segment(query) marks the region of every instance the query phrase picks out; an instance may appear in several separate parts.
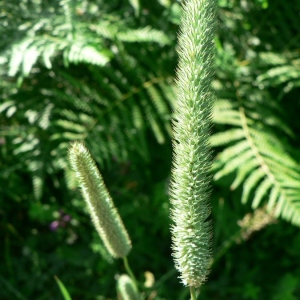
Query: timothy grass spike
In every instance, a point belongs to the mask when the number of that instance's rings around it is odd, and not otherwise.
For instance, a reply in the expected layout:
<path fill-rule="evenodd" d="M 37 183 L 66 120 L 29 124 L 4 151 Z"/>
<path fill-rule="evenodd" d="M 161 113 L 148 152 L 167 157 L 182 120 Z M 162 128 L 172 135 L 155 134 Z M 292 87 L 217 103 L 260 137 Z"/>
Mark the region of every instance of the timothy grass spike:
<path fill-rule="evenodd" d="M 115 258 L 125 258 L 131 249 L 131 242 L 128 234 L 121 219 L 109 193 L 105 186 L 101 175 L 95 163 L 86 147 L 81 142 L 74 142 L 69 150 L 69 160 L 72 167 L 75 172 L 78 181 L 81 188 L 82 194 L 87 204 L 94 224 L 109 253 Z"/>
<path fill-rule="evenodd" d="M 119 291 L 121 295 L 123 300 L 139 300 L 141 299 L 135 285 L 132 280 L 128 275 L 124 274 L 118 278 L 117 286 Z"/>
<path fill-rule="evenodd" d="M 213 100 L 213 95 L 211 85 L 214 72 L 214 37 L 217 26 L 216 12 L 217 0 L 188 0 L 183 3 L 182 23 L 179 35 L 179 63 L 177 71 L 177 101 L 173 121 L 173 154 L 174 152 L 170 195 L 172 207 L 171 214 L 173 225 L 171 229 L 173 254 L 175 265 L 180 274 L 183 284 L 192 287 L 198 287 L 206 280 L 211 260 L 211 244 L 212 236 L 211 223 L 207 220 L 210 214 L 210 209 L 208 203 L 210 196 L 210 186 L 211 178 L 210 171 L 212 162 L 210 145 L 208 140 L 211 132 L 211 120 Z"/>

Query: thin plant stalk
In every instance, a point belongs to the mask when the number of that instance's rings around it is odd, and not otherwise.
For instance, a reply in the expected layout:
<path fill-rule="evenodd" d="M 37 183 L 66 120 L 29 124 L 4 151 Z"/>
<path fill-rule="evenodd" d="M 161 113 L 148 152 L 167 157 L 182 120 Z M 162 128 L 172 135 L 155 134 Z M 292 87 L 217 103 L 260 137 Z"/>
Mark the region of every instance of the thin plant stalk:
<path fill-rule="evenodd" d="M 137 290 L 138 290 L 138 286 L 137 281 L 132 271 L 128 262 L 128 261 L 127 257 L 124 257 L 123 260 L 125 269 L 128 274 L 135 285 Z"/>
<path fill-rule="evenodd" d="M 190 290 L 191 300 L 196 300 L 197 298 L 196 291 L 194 287 L 192 286 L 190 286 Z"/>

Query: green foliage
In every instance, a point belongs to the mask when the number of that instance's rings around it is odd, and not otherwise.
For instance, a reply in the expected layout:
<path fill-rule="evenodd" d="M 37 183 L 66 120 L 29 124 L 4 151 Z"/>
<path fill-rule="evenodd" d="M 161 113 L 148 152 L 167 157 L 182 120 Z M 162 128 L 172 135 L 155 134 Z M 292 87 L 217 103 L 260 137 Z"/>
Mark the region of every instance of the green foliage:
<path fill-rule="evenodd" d="M 149 158 L 147 138 L 148 130 L 152 131 L 159 143 L 164 143 L 170 135 L 170 109 L 173 99 L 173 80 L 167 70 L 156 69 L 151 62 L 158 54 L 162 46 L 170 42 L 170 38 L 160 31 L 147 26 L 131 29 L 121 20 L 113 22 L 114 15 L 102 18 L 100 23 L 91 23 L 90 17 L 100 13 L 94 7 L 92 12 L 83 4 L 73 1 L 74 7 L 71 11 L 79 11 L 84 8 L 87 12 L 74 15 L 72 20 L 78 18 L 88 26 L 97 37 L 103 39 L 104 50 L 114 54 L 110 59 L 110 63 L 100 69 L 94 66 L 90 60 L 92 56 L 88 54 L 83 62 L 87 64 L 74 67 L 71 73 L 64 67 L 72 62 L 66 56 L 63 62 L 57 57 L 53 57 L 54 62 L 45 66 L 51 70 L 47 71 L 41 62 L 36 70 L 41 76 L 32 75 L 25 79 L 22 87 L 18 90 L 12 85 L 8 85 L 3 94 L 4 101 L 0 110 L 7 118 L 20 120 L 15 126 L 7 126 L 4 133 L 11 142 L 22 147 L 15 149 L 14 155 L 19 155 L 22 165 L 26 164 L 32 176 L 36 200 L 43 196 L 43 185 L 46 174 L 53 174 L 62 170 L 66 170 L 67 181 L 72 182 L 72 176 L 68 170 L 65 153 L 71 140 L 84 140 L 98 162 L 109 164 L 112 158 L 121 161 L 127 161 L 129 151 L 134 151 L 145 159 Z M 73 32 L 70 26 L 62 27 L 63 33 L 58 29 L 62 28 L 57 24 L 69 18 L 65 10 L 57 9 L 61 14 L 50 15 L 47 22 L 52 22 L 49 30 L 53 33 L 53 27 L 57 28 L 61 40 L 77 48 L 76 39 L 67 40 L 65 36 Z M 6 48 L 7 63 L 4 67 L 19 64 L 11 55 L 19 46 L 18 42 Z M 28 38 L 37 40 L 43 44 L 39 48 L 42 54 L 48 46 L 42 43 L 44 37 L 37 31 L 33 31 Z M 134 43 L 158 43 L 150 53 L 147 46 L 137 51 Z M 163 67 L 169 64 L 170 59 L 165 55 L 156 61 Z M 81 34 L 89 38 L 89 34 L 80 30 L 81 25 L 75 20 Z M 49 47 L 55 48 L 58 40 L 51 41 Z M 28 49 L 15 52 L 22 56 Z M 32 14 L 33 21 L 39 22 L 36 15 Z M 143 65 L 138 64 L 138 57 L 143 60 Z M 19 71 L 19 65 L 11 75 Z M 27 60 L 21 61 L 26 64 L 31 62 Z M 40 27 L 32 25 L 35 30 Z M 50 14 L 45 9 L 45 14 Z M 32 151 L 34 146 L 37 151 Z"/>
<path fill-rule="evenodd" d="M 170 254 L 169 213 L 168 197 L 171 155 L 171 115 L 175 105 L 174 70 L 177 63 L 176 38 L 181 13 L 180 2 L 164 0 L 152 1 L 65 1 L 15 0 L 1 2 L 0 79 L 0 237 L 3 245 L 1 253 L 0 299 L 58 299 L 62 296 L 53 279 L 57 275 L 75 299 L 116 299 L 114 276 L 124 271 L 119 261 L 113 262 L 91 224 L 88 212 L 76 187 L 74 174 L 67 164 L 67 150 L 72 140 L 84 141 L 102 172 L 109 190 L 131 236 L 134 246 L 129 257 L 140 286 L 144 284 L 143 272 L 147 271 L 154 275 L 153 284 L 143 290 L 146 299 L 187 299 L 187 293 L 178 283 Z M 219 0 L 219 30 L 217 34 L 216 77 L 213 83 L 216 97 L 212 143 L 216 159 L 213 170 L 212 215 L 214 222 L 214 254 L 216 258 L 208 282 L 201 287 L 201 297 L 209 299 L 299 299 L 299 230 L 290 225 L 299 223 L 299 135 L 300 128 L 299 109 L 299 1 L 227 1 Z M 269 205 L 271 218 L 275 211 L 279 217 L 277 223 L 255 232 L 239 226 L 250 215 L 254 216 Z M 241 237 L 240 232 L 252 233 L 247 241 Z"/>
<path fill-rule="evenodd" d="M 295 277 L 291 274 L 287 273 L 281 278 L 279 284 L 277 288 L 278 289 L 274 295 L 272 299 L 273 300 L 285 299 L 290 300 L 295 300 L 297 299 L 295 295 L 296 292 L 298 287 L 299 281 L 297 277 Z"/>
<path fill-rule="evenodd" d="M 217 180 L 231 173 L 236 172 L 236 177 L 231 186 L 232 190 L 236 189 L 241 183 L 243 186 L 242 203 L 246 203 L 252 195 L 250 191 L 256 191 L 252 200 L 252 208 L 256 209 L 268 194 L 268 208 L 270 211 L 275 210 L 275 216 L 281 216 L 296 225 L 300 225 L 300 211 L 297 202 L 300 192 L 300 180 L 299 165 L 289 153 L 287 146 L 283 139 L 279 139 L 274 130 L 282 131 L 282 135 L 288 136 L 289 132 L 284 126 L 284 124 L 277 115 L 279 109 L 273 105 L 273 112 L 265 103 L 267 97 L 260 99 L 260 95 L 252 90 L 251 97 L 244 96 L 247 100 L 243 103 L 234 103 L 224 99 L 217 102 L 214 115 L 216 123 L 236 126 L 213 136 L 210 143 L 215 146 L 225 145 L 228 147 L 220 153 L 216 161 L 215 166 L 218 170 L 213 177 Z M 263 111 L 264 118 L 262 119 L 258 112 Z M 223 115 L 230 116 L 230 119 L 224 119 Z"/>
<path fill-rule="evenodd" d="M 121 20 L 115 19 L 113 25 L 111 21 L 113 16 L 105 14 L 105 11 L 98 10 L 96 6 L 92 8 L 93 12 L 89 11 L 88 6 L 93 6 L 86 1 L 79 3 L 74 0 L 63 0 L 51 3 L 49 8 L 42 8 L 42 4 L 37 1 L 33 7 L 34 13 L 27 19 L 25 23 L 19 24 L 20 29 L 18 33 L 22 37 L 7 48 L 5 54 L 8 58 L 8 76 L 20 75 L 21 79 L 28 76 L 39 58 L 41 59 L 46 68 L 51 69 L 52 65 L 51 60 L 59 54 L 63 54 L 63 61 L 66 67 L 71 63 L 87 63 L 102 66 L 108 63 L 113 55 L 113 50 L 108 48 L 109 41 L 136 42 L 157 42 L 161 44 L 167 44 L 170 42 L 169 38 L 160 31 L 154 29 L 149 26 L 138 29 L 132 29 Z M 91 20 L 91 13 L 101 14 L 101 21 L 96 22 Z M 25 8 L 21 6 L 21 10 Z"/>
<path fill-rule="evenodd" d="M 300 189 L 299 157 L 293 149 L 293 144 L 295 140 L 295 134 L 288 123 L 280 99 L 293 88 L 297 86 L 300 74 L 297 69 L 295 55 L 292 51 L 279 54 L 272 52 L 258 51 L 254 56 L 249 49 L 244 55 L 247 60 L 244 65 L 234 57 L 234 49 L 228 51 L 219 44 L 218 51 L 219 64 L 226 60 L 236 66 L 235 73 L 223 66 L 214 85 L 218 98 L 214 111 L 214 122 L 222 127 L 222 131 L 215 134 L 211 139 L 212 146 L 223 147 L 216 159 L 214 179 L 219 180 L 226 176 L 233 175 L 235 179 L 230 186 L 230 190 L 235 190 L 242 184 L 243 188 L 241 202 L 245 203 L 251 199 L 252 208 L 256 209 L 261 204 L 267 202 L 269 212 L 273 211 L 276 217 L 280 216 L 296 225 L 300 225 L 300 208 L 298 204 Z M 279 87 L 283 90 L 277 94 L 265 87 Z"/>
<path fill-rule="evenodd" d="M 58 277 L 55 277 L 55 279 L 62 294 L 65 300 L 72 300 L 70 295 L 69 295 L 68 291 L 64 285 L 59 279 Z"/>

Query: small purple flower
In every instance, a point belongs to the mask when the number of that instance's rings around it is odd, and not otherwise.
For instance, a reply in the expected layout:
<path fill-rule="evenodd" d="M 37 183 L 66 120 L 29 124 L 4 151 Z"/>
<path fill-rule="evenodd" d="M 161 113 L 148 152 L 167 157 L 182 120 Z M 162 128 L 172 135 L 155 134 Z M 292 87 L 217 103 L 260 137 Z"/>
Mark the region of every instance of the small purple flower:
<path fill-rule="evenodd" d="M 64 215 L 62 219 L 64 220 L 62 221 L 69 222 L 71 220 L 71 216 L 69 215 Z"/>
<path fill-rule="evenodd" d="M 51 222 L 50 226 L 49 226 L 51 231 L 56 231 L 58 228 L 60 224 L 59 221 L 56 220 L 56 221 Z"/>
<path fill-rule="evenodd" d="M 57 231 L 59 227 L 66 227 L 66 226 L 71 220 L 72 219 L 70 215 L 65 214 L 63 210 L 60 210 L 58 219 L 52 222 L 51 222 L 49 226 L 51 231 Z"/>

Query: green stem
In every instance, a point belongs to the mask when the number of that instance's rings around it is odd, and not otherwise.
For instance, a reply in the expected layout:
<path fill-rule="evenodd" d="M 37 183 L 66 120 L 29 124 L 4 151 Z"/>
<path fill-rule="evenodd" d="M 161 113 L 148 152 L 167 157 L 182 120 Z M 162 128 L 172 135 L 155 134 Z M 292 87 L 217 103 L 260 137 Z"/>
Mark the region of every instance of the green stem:
<path fill-rule="evenodd" d="M 123 260 L 125 268 L 128 274 L 134 283 L 136 287 L 137 291 L 138 289 L 138 284 L 136 279 L 129 265 L 127 257 L 125 257 L 127 256 L 123 257 Z"/>
<path fill-rule="evenodd" d="M 240 238 L 242 234 L 242 230 L 238 230 L 235 234 L 232 235 L 229 239 L 225 241 L 221 247 L 214 256 L 214 257 L 211 262 L 211 265 L 216 263 L 216 262 L 220 260 L 221 257 L 223 257 L 229 249 L 230 248 L 235 244 L 237 243 L 238 238 Z"/>
<path fill-rule="evenodd" d="M 191 300 L 196 300 L 197 298 L 195 287 L 191 286 L 190 287 Z"/>

